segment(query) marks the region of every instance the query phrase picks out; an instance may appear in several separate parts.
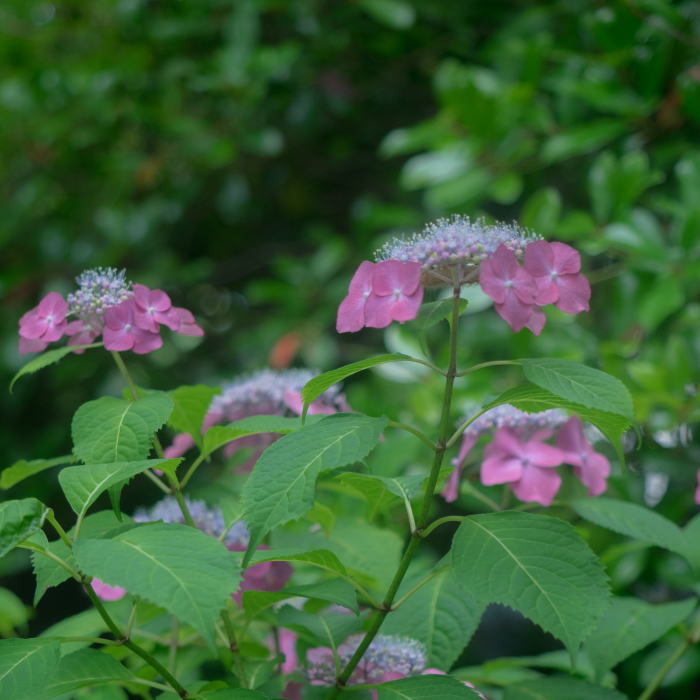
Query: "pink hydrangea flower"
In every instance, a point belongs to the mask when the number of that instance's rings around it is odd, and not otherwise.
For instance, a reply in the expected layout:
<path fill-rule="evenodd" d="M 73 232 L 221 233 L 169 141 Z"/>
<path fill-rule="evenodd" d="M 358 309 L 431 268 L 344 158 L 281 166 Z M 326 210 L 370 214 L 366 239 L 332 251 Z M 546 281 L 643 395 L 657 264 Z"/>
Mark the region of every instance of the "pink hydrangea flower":
<path fill-rule="evenodd" d="M 285 660 L 280 667 L 280 671 L 282 675 L 289 675 L 298 667 L 298 657 L 296 649 L 296 645 L 298 638 L 297 634 L 285 628 L 278 628 L 276 641 L 274 635 L 269 635 L 266 639 L 266 644 L 272 653 L 276 653 L 278 644 L 279 652 L 285 655 Z"/>
<path fill-rule="evenodd" d="M 537 286 L 533 277 L 519 265 L 513 251 L 501 243 L 496 250 L 492 258 L 481 263 L 479 282 L 484 292 L 493 299 L 496 311 L 509 325 L 514 333 L 525 327 L 529 327 L 538 336 L 544 325 L 544 315 L 540 310 L 536 315 L 534 304 L 537 291 Z"/>
<path fill-rule="evenodd" d="M 588 311 L 591 294 L 590 284 L 585 276 L 580 273 L 581 265 L 580 254 L 570 246 L 557 242 L 550 243 L 541 240 L 529 243 L 525 249 L 524 260 L 525 270 L 533 276 L 537 285 L 536 302 L 539 306 L 552 303 L 560 310 L 570 314 L 576 314 L 582 311 Z"/>
<path fill-rule="evenodd" d="M 167 294 L 160 290 L 152 290 L 140 284 L 133 284 L 134 298 L 134 316 L 136 323 L 140 328 L 155 333 L 159 332 L 159 324 L 165 325 L 173 331 L 179 331 L 181 324 L 181 319 L 177 310 L 172 306 L 171 301 Z"/>
<path fill-rule="evenodd" d="M 412 262 L 402 263 L 395 260 L 388 260 L 375 264 L 372 290 L 365 303 L 365 325 L 374 328 L 385 328 L 393 321 L 401 323 L 414 319 L 418 312 L 423 296 L 423 288 L 420 284 L 421 264 Z"/>
<path fill-rule="evenodd" d="M 181 433 L 174 436 L 173 443 L 164 450 L 164 457 L 167 459 L 178 458 L 183 456 L 187 451 L 195 446 L 195 439 L 188 433 Z"/>
<path fill-rule="evenodd" d="M 363 261 L 350 282 L 349 293 L 341 303 L 338 310 L 336 328 L 339 333 L 348 332 L 357 332 L 365 326 L 365 307 L 367 300 L 371 293 L 376 264 L 368 261 Z"/>
<path fill-rule="evenodd" d="M 579 417 L 574 415 L 563 425 L 558 434 L 556 440 L 557 446 L 564 452 L 564 462 L 573 466 L 575 474 L 588 489 L 588 495 L 592 497 L 600 495 L 607 489 L 606 479 L 610 476 L 610 463 L 605 456 L 595 451 L 586 438 Z"/>
<path fill-rule="evenodd" d="M 112 351 L 121 351 L 132 350 L 137 354 L 145 354 L 160 348 L 163 340 L 159 334 L 140 328 L 136 323 L 134 312 L 135 299 L 130 298 L 116 306 L 108 308 L 105 312 L 105 326 L 103 331 L 104 345 L 105 349 Z"/>
<path fill-rule="evenodd" d="M 173 307 L 173 310 L 179 315 L 180 325 L 177 331 L 179 334 L 198 337 L 202 337 L 204 333 L 203 329 L 196 323 L 193 315 L 188 309 L 177 307 Z"/>
<path fill-rule="evenodd" d="M 280 591 L 291 577 L 293 573 L 293 567 L 286 562 L 264 562 L 247 567 L 243 575 L 243 579 L 237 592 L 231 596 L 240 607 L 242 603 L 243 592 L 250 590 L 272 592 Z M 227 546 L 229 551 L 243 552 L 248 548 L 246 544 L 235 543 Z M 260 545 L 257 550 L 270 550 L 268 545 Z"/>
<path fill-rule="evenodd" d="M 67 324 L 64 334 L 69 336 L 67 345 L 71 346 L 76 345 L 90 345 L 100 334 L 102 330 L 90 326 L 86 326 L 83 320 L 79 319 Z M 74 354 L 83 354 L 86 350 L 75 350 Z"/>
<path fill-rule="evenodd" d="M 458 498 L 459 492 L 459 485 L 462 471 L 468 455 L 472 448 L 479 438 L 479 434 L 469 434 L 465 433 L 463 438 L 458 457 L 452 460 L 453 467 L 455 467 L 444 489 L 441 494 L 447 502 L 453 502 Z"/>
<path fill-rule="evenodd" d="M 119 600 L 125 596 L 127 592 L 125 589 L 119 586 L 111 586 L 98 579 L 93 579 L 92 586 L 98 598 L 104 601 L 115 601 Z"/>
<path fill-rule="evenodd" d="M 23 315 L 20 321 L 20 337 L 30 341 L 38 341 L 47 344 L 61 338 L 67 325 L 66 316 L 69 308 L 68 304 L 61 295 L 55 292 L 49 292 L 36 308 Z M 39 343 L 24 343 L 23 353 L 34 351 L 28 348 L 32 347 L 39 347 Z"/>
<path fill-rule="evenodd" d="M 38 339 L 28 339 L 20 336 L 19 341 L 19 351 L 20 355 L 24 355 L 28 353 L 36 353 L 41 352 L 48 347 L 48 342 Z"/>
<path fill-rule="evenodd" d="M 484 454 L 486 458 L 481 466 L 481 480 L 484 485 L 489 486 L 499 484 L 510 483 L 516 497 L 525 502 L 538 502 L 545 506 L 549 505 L 560 488 L 561 478 L 553 468 L 565 462 L 564 453 L 558 448 L 547 444 L 542 441 L 551 436 L 552 431 L 541 431 L 526 442 L 520 440 L 515 430 L 503 427 L 496 432 L 494 439 L 485 449 Z"/>

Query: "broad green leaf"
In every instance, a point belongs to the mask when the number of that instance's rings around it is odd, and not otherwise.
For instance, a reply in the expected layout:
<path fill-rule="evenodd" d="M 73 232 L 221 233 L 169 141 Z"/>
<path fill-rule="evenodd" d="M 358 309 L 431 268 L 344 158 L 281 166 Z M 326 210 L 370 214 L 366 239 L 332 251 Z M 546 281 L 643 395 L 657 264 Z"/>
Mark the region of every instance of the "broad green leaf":
<path fill-rule="evenodd" d="M 54 675 L 59 662 L 59 640 L 50 638 L 33 639 L 12 639 L 0 640 L 0 697 L 4 700 L 36 700 Z"/>
<path fill-rule="evenodd" d="M 267 682 L 271 677 L 275 667 L 284 661 L 285 656 L 282 654 L 271 659 L 265 660 L 248 660 L 244 661 L 244 665 L 247 684 L 253 689 L 257 688 Z M 234 665 L 231 670 L 236 674 L 236 666 Z"/>
<path fill-rule="evenodd" d="M 426 303 L 421 305 L 417 315 L 413 322 L 419 330 L 424 331 L 436 324 L 443 319 L 447 319 L 451 316 L 453 305 L 452 297 L 432 302 Z M 459 300 L 459 312 L 460 314 L 467 308 L 467 302 L 464 298 Z"/>
<path fill-rule="evenodd" d="M 293 596 L 282 591 L 276 592 L 249 590 L 243 592 L 242 599 L 242 606 L 245 613 L 246 619 L 251 620 L 257 617 L 260 613 L 276 604 L 288 599 Z"/>
<path fill-rule="evenodd" d="M 531 382 L 570 402 L 579 404 L 589 408 L 623 416 L 633 423 L 635 419 L 632 398 L 628 389 L 619 379 L 600 371 L 575 362 L 553 358 L 520 360 L 526 377 Z"/>
<path fill-rule="evenodd" d="M 658 546 L 688 557 L 688 549 L 683 532 L 672 522 L 654 511 L 639 505 L 619 500 L 604 498 L 575 499 L 571 505 L 581 517 L 600 526 L 638 540 Z"/>
<path fill-rule="evenodd" d="M 327 550 L 317 550 L 304 552 L 303 550 L 283 549 L 278 550 L 258 550 L 250 559 L 249 566 L 266 561 L 286 561 L 313 565 L 331 572 L 347 576 L 347 571 L 335 554 Z"/>
<path fill-rule="evenodd" d="M 42 632 L 39 637 L 98 637 L 108 631 L 108 627 L 97 610 L 93 607 L 58 622 Z M 90 642 L 70 642 L 61 644 L 61 655 L 63 656 L 83 648 L 90 646 Z M 105 603 L 111 615 L 110 603 Z"/>
<path fill-rule="evenodd" d="M 65 468 L 59 474 L 59 482 L 69 503 L 79 518 L 84 517 L 86 511 L 102 492 L 121 481 L 127 480 L 149 468 L 157 468 L 174 476 L 177 466 L 182 460 L 178 458 L 168 460 L 158 459 L 127 462 L 118 462 L 103 464 L 89 464 Z"/>
<path fill-rule="evenodd" d="M 657 605 L 651 605 L 639 599 L 613 597 L 611 606 L 604 614 L 597 627 L 587 639 L 585 644 L 589 658 L 595 669 L 598 680 L 619 663 L 635 652 L 640 650 L 658 639 L 691 614 L 698 602 L 693 598 L 684 601 Z"/>
<path fill-rule="evenodd" d="M 593 553 L 570 524 L 555 518 L 512 511 L 502 513 L 471 516 L 464 519 L 454 537 L 452 555 L 454 573 L 459 585 L 479 602 L 500 603 L 514 608 L 562 641 L 574 659 L 582 640 L 593 630 L 609 602 L 609 590 L 604 570 Z"/>
<path fill-rule="evenodd" d="M 601 687 L 578 679 L 567 677 L 550 677 L 506 686 L 503 700 L 628 700 L 626 696 L 614 689 Z"/>
<path fill-rule="evenodd" d="M 204 435 L 202 452 L 207 457 L 215 450 L 233 440 L 251 435 L 263 433 L 270 433 L 289 434 L 302 427 L 302 419 L 270 415 L 261 415 L 246 418 L 226 426 L 212 426 Z M 326 416 L 318 415 L 309 418 L 306 422 L 307 425 L 315 424 Z"/>
<path fill-rule="evenodd" d="M 74 555 L 83 573 L 99 578 L 111 585 L 117 585 L 164 608 L 199 632 L 211 648 L 215 648 L 214 624 L 226 602 L 237 589 L 241 577 L 237 557 L 217 540 L 193 528 L 175 524 L 157 524 L 146 527 L 136 528 L 108 540 L 77 539 L 74 544 Z"/>
<path fill-rule="evenodd" d="M 258 460 L 242 491 L 241 499 L 244 509 L 244 518 L 250 533 L 250 541 L 244 562 L 248 560 L 267 533 L 274 528 L 301 517 L 313 507 L 316 479 L 321 472 L 348 465 L 364 458 L 377 443 L 387 423 L 387 417 L 373 418 L 356 414 L 339 413 L 327 417 L 315 425 L 306 426 L 284 437 L 269 447 Z"/>
<path fill-rule="evenodd" d="M 340 614 L 316 615 L 297 610 L 291 606 L 285 605 L 279 612 L 277 616 L 277 622 L 279 626 L 292 630 L 311 643 L 320 642 L 320 646 L 327 646 L 335 650 L 342 644 L 349 635 L 361 632 L 365 614 L 358 617 Z"/>
<path fill-rule="evenodd" d="M 416 12 L 412 4 L 403 0 L 360 0 L 358 4 L 362 8 L 377 21 L 395 30 L 402 30 L 410 28 L 415 23 Z"/>
<path fill-rule="evenodd" d="M 527 412 L 531 413 L 543 411 L 553 408 L 562 408 L 595 425 L 611 443 L 616 450 L 622 466 L 625 467 L 624 454 L 621 444 L 621 437 L 630 424 L 628 419 L 618 415 L 588 408 L 580 404 L 569 402 L 534 384 L 523 384 L 507 391 L 482 409 L 482 413 L 498 405 L 508 404 Z"/>
<path fill-rule="evenodd" d="M 13 378 L 10 384 L 9 390 L 11 395 L 14 383 L 21 377 L 35 372 L 57 362 L 70 353 L 74 352 L 75 350 L 86 349 L 100 345 L 101 343 L 92 345 L 76 346 L 68 346 L 44 352 L 33 359 L 22 367 Z"/>
<path fill-rule="evenodd" d="M 686 546 L 687 552 L 686 557 L 694 568 L 700 570 L 700 514 L 698 514 L 687 523 L 683 530 L 686 541 Z"/>
<path fill-rule="evenodd" d="M 485 603 L 478 602 L 470 596 L 457 584 L 452 571 L 448 569 L 434 578 L 416 592 L 387 617 L 382 627 L 382 633 L 412 637 L 425 644 L 428 652 L 427 667 L 449 671 L 468 643 L 477 628 L 486 607 Z M 426 576 L 424 572 L 411 579 L 398 591 L 397 600 L 408 592 Z"/>
<path fill-rule="evenodd" d="M 204 418 L 211 404 L 213 397 L 222 393 L 221 387 L 212 387 L 200 384 L 195 386 L 180 386 L 168 394 L 174 404 L 173 409 L 167 421 L 169 426 L 181 433 L 187 433 L 191 435 L 201 450 L 202 444 L 202 438 L 201 431 Z"/>
<path fill-rule="evenodd" d="M 119 522 L 112 511 L 102 511 L 88 516 L 82 521 L 80 536 L 85 538 L 94 539 L 109 538 L 133 528 L 136 524 L 127 516 L 123 516 L 124 522 Z M 36 606 L 48 588 L 56 586 L 70 578 L 70 574 L 66 570 L 53 560 L 35 551 L 32 555 L 32 562 L 37 584 L 33 605 Z M 71 551 L 61 539 L 50 542 L 44 541 L 43 546 L 54 555 L 66 562 L 74 571 L 78 566 Z M 67 532 L 70 538 L 75 537 L 75 527 Z"/>
<path fill-rule="evenodd" d="M 407 355 L 399 354 L 386 354 L 380 356 L 363 360 L 322 374 L 310 380 L 303 388 L 301 394 L 302 401 L 304 402 L 304 410 L 303 417 L 305 417 L 309 405 L 317 398 L 333 385 L 351 375 L 363 370 L 382 364 L 391 362 L 410 361 L 416 362 L 416 360 Z"/>
<path fill-rule="evenodd" d="M 292 587 L 283 590 L 286 593 L 293 596 L 299 596 L 318 599 L 334 603 L 350 610 L 359 615 L 356 592 L 355 588 L 346 580 L 340 577 L 332 580 Z"/>
<path fill-rule="evenodd" d="M 311 522 L 318 524 L 323 530 L 326 535 L 330 535 L 334 526 L 336 518 L 335 512 L 330 508 L 316 501 L 314 504 L 314 508 L 306 513 L 304 517 Z"/>
<path fill-rule="evenodd" d="M 72 423 L 72 434 L 74 445 L 74 452 L 85 464 L 101 464 L 115 462 L 132 462 L 146 459 L 151 449 L 154 433 L 164 425 L 173 408 L 173 400 L 163 392 L 152 392 L 138 401 L 128 401 L 111 397 L 105 397 L 83 404 L 74 415 Z"/>
<path fill-rule="evenodd" d="M 113 682 L 128 682 L 134 680 L 134 675 L 113 657 L 94 649 L 82 649 L 62 657 L 53 678 L 33 700 L 49 700 L 83 687 Z"/>
<path fill-rule="evenodd" d="M 18 596 L 6 588 L 0 587 L 0 636 L 5 638 L 17 636 L 17 630 L 25 626 L 28 620 L 28 608 Z"/>
<path fill-rule="evenodd" d="M 550 137 L 543 145 L 540 156 L 545 165 L 594 151 L 606 145 L 625 132 L 627 127 L 624 120 L 604 118 L 571 127 L 567 132 Z"/>
<path fill-rule="evenodd" d="M 36 499 L 29 498 L 20 500 L 13 500 L 0 503 L 0 558 L 6 554 L 18 544 L 41 529 L 50 510 Z"/>
<path fill-rule="evenodd" d="M 395 495 L 388 490 L 382 481 L 369 475 L 352 472 L 342 472 L 329 483 L 337 483 L 342 485 L 342 490 L 367 502 L 368 506 L 366 516 L 370 522 L 374 520 L 377 514 L 385 510 L 389 505 L 396 505 Z M 323 482 L 324 486 L 329 482 Z"/>
<path fill-rule="evenodd" d="M 380 684 L 377 691 L 379 700 L 479 700 L 480 696 L 477 692 L 465 685 L 460 681 L 450 676 L 432 675 L 422 675 Z"/>
<path fill-rule="evenodd" d="M 71 455 L 46 460 L 42 459 L 33 460 L 29 461 L 25 460 L 20 460 L 0 473 L 0 488 L 4 489 L 8 489 L 27 478 L 52 467 L 64 464 L 69 464 L 78 461 L 78 457 Z"/>

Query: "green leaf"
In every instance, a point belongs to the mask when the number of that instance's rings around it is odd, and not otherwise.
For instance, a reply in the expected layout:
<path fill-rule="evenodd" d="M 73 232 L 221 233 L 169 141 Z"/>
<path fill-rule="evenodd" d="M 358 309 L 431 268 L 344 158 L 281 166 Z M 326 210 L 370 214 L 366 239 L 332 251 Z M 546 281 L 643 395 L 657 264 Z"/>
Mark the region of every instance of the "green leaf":
<path fill-rule="evenodd" d="M 54 466 L 73 463 L 79 460 L 74 455 L 69 455 L 46 460 L 42 459 L 28 461 L 26 460 L 20 460 L 0 473 L 0 488 L 7 490 L 23 480 L 31 476 L 41 472 Z"/>
<path fill-rule="evenodd" d="M 209 429 L 204 436 L 202 453 L 206 457 L 222 446 L 233 440 L 246 436 L 263 433 L 270 433 L 289 434 L 303 427 L 301 418 L 292 418 L 273 415 L 261 415 L 246 418 L 226 426 L 214 426 Z M 307 418 L 306 425 L 312 425 L 322 420 L 326 416 L 318 415 Z"/>
<path fill-rule="evenodd" d="M 347 571 L 335 554 L 327 550 L 317 550 L 304 552 L 303 550 L 281 549 L 279 550 L 258 550 L 250 559 L 249 566 L 266 561 L 286 561 L 294 563 L 298 563 L 309 564 L 331 572 L 341 574 L 341 576 L 348 576 Z"/>
<path fill-rule="evenodd" d="M 244 661 L 244 665 L 247 683 L 254 689 L 266 683 L 271 677 L 275 667 L 284 661 L 285 657 L 282 654 L 268 660 L 255 661 L 251 660 Z M 234 664 L 231 671 L 236 672 L 236 668 Z"/>
<path fill-rule="evenodd" d="M 59 482 L 69 503 L 80 519 L 84 517 L 86 511 L 102 492 L 118 482 L 129 479 L 149 468 L 157 468 L 174 476 L 175 471 L 182 458 L 166 460 L 160 459 L 127 462 L 119 462 L 104 464 L 89 464 L 65 468 L 59 474 Z"/>
<path fill-rule="evenodd" d="M 564 677 L 551 677 L 514 684 L 506 687 L 503 700 L 560 700 L 564 699 L 569 700 L 628 700 L 626 696 L 616 690 L 595 685 L 582 680 Z"/>
<path fill-rule="evenodd" d="M 436 324 L 443 319 L 449 319 L 452 313 L 453 303 L 452 298 L 449 298 L 431 302 L 421 305 L 417 315 L 413 322 L 420 331 L 424 331 Z M 460 314 L 467 308 L 467 302 L 464 298 L 459 300 L 459 312 Z"/>
<path fill-rule="evenodd" d="M 613 597 L 611 606 L 604 614 L 597 627 L 587 639 L 585 644 L 589 659 L 595 669 L 598 680 L 602 679 L 605 674 L 630 655 L 642 649 L 658 639 L 690 615 L 695 608 L 697 601 L 693 598 L 684 601 L 657 605 L 651 605 L 639 599 Z"/>
<path fill-rule="evenodd" d="M 600 526 L 643 542 L 649 543 L 677 553 L 684 557 L 689 558 L 687 543 L 683 532 L 672 522 L 654 511 L 639 505 L 619 500 L 604 498 L 592 498 L 588 499 L 577 499 L 571 502 L 572 507 L 583 518 Z"/>
<path fill-rule="evenodd" d="M 364 458 L 377 443 L 387 423 L 387 417 L 373 418 L 356 414 L 339 413 L 327 417 L 315 425 L 306 426 L 282 438 L 270 446 L 256 463 L 242 491 L 241 499 L 244 509 L 244 518 L 250 533 L 250 542 L 244 560 L 244 565 L 267 533 L 274 528 L 301 517 L 313 507 L 316 479 L 321 472 L 348 465 Z"/>
<path fill-rule="evenodd" d="M 321 374 L 306 383 L 301 392 L 301 397 L 304 404 L 304 410 L 303 417 L 305 417 L 308 406 L 317 398 L 333 385 L 351 375 L 363 370 L 382 364 L 391 362 L 410 361 L 415 361 L 415 359 L 403 354 L 388 354 L 370 358 Z"/>
<path fill-rule="evenodd" d="M 35 700 L 39 696 L 51 679 L 59 663 L 59 640 L 50 638 L 40 639 L 12 639 L 0 640 L 0 696 L 5 700 Z"/>
<path fill-rule="evenodd" d="M 358 4 L 370 15 L 377 21 L 393 29 L 402 30 L 410 28 L 415 23 L 416 12 L 413 6 L 404 0 L 359 0 Z"/>
<path fill-rule="evenodd" d="M 406 678 L 380 684 L 377 691 L 379 700 L 479 700 L 480 696 L 477 692 L 465 685 L 460 681 L 450 676 L 430 675 L 425 675 Z"/>
<path fill-rule="evenodd" d="M 335 651 L 345 640 L 350 635 L 361 631 L 366 612 L 359 617 L 339 614 L 316 615 L 300 611 L 287 605 L 280 610 L 277 616 L 277 625 L 294 631 L 311 643 L 319 642 L 321 646 L 328 646 Z"/>
<path fill-rule="evenodd" d="M 455 579 L 452 571 L 448 569 L 424 585 L 396 610 L 387 617 L 382 627 L 382 633 L 412 637 L 425 644 L 428 652 L 427 667 L 449 671 L 468 643 L 478 626 L 486 605 L 473 599 L 460 588 Z M 397 600 L 407 593 L 425 577 L 425 572 L 403 584 L 397 595 Z"/>
<path fill-rule="evenodd" d="M 67 355 L 77 350 L 91 348 L 101 344 L 101 343 L 93 345 L 73 346 L 67 346 L 42 353 L 23 366 L 17 373 L 12 380 L 9 389 L 11 395 L 14 383 L 21 377 L 35 372 L 57 362 Z"/>
<path fill-rule="evenodd" d="M 138 401 L 128 401 L 111 397 L 105 397 L 83 404 L 74 415 L 72 423 L 72 434 L 74 445 L 74 452 L 85 464 L 102 464 L 114 462 L 132 462 L 146 459 L 151 449 L 154 433 L 164 425 L 174 406 L 172 399 L 163 392 L 152 392 Z"/>
<path fill-rule="evenodd" d="M 39 636 L 43 637 L 98 637 L 109 631 L 108 627 L 97 610 L 93 607 L 82 612 L 62 620 L 43 631 Z M 61 644 L 60 652 L 63 656 L 83 648 L 90 646 L 90 642 L 69 642 Z M 111 615 L 109 602 L 106 606 Z"/>
<path fill-rule="evenodd" d="M 94 649 L 82 649 L 62 657 L 51 681 L 33 700 L 49 700 L 83 687 L 113 682 L 128 682 L 134 680 L 135 676 L 113 657 Z"/>
<path fill-rule="evenodd" d="M 0 503 L 0 558 L 6 554 L 18 544 L 40 530 L 50 510 L 36 499 L 30 497 L 29 499 L 15 500 Z"/>
<path fill-rule="evenodd" d="M 173 402 L 173 409 L 168 419 L 168 425 L 179 432 L 190 434 L 199 448 L 202 449 L 202 438 L 201 431 L 204 418 L 211 404 L 213 397 L 222 393 L 221 387 L 212 387 L 200 384 L 195 386 L 181 386 L 167 394 Z"/>
<path fill-rule="evenodd" d="M 572 127 L 568 132 L 551 137 L 543 145 L 540 156 L 545 164 L 549 164 L 583 154 L 592 152 L 606 145 L 625 132 L 627 127 L 624 121 L 613 119 L 601 119 Z"/>
<path fill-rule="evenodd" d="M 268 700 L 267 696 L 258 691 L 247 689 L 238 688 L 234 689 L 223 689 L 212 692 L 199 693 L 206 700 Z"/>
<path fill-rule="evenodd" d="M 349 492 L 367 502 L 368 506 L 366 516 L 369 521 L 373 521 L 378 513 L 383 511 L 391 504 L 396 504 L 395 498 L 393 493 L 389 492 L 384 483 L 380 480 L 369 475 L 352 472 L 343 472 L 332 480 L 342 485 L 344 492 Z"/>
<path fill-rule="evenodd" d="M 312 510 L 308 511 L 304 517 L 311 522 L 320 525 L 326 535 L 330 535 L 334 526 L 336 518 L 335 512 L 330 508 L 316 501 Z"/>
<path fill-rule="evenodd" d="M 29 609 L 18 596 L 6 588 L 0 587 L 0 637 L 12 637 L 17 636 L 16 630 L 25 626 L 28 620 L 28 613 Z"/>
<path fill-rule="evenodd" d="M 683 531 L 686 541 L 686 546 L 687 552 L 685 556 L 691 564 L 694 569 L 700 570 L 700 514 L 698 514 L 687 523 Z"/>
<path fill-rule="evenodd" d="M 630 392 L 619 379 L 600 371 L 575 362 L 553 358 L 520 360 L 526 377 L 531 382 L 570 402 L 579 404 L 589 408 L 624 416 L 631 422 L 635 422 L 634 409 Z"/>
<path fill-rule="evenodd" d="M 593 553 L 570 524 L 552 517 L 509 511 L 501 513 L 470 516 L 463 520 L 454 538 L 452 550 L 453 569 L 459 585 L 478 601 L 486 603 L 498 603 L 511 606 L 562 641 L 574 659 L 582 640 L 592 631 L 609 602 L 609 590 L 604 570 Z"/>
<path fill-rule="evenodd" d="M 625 464 L 621 441 L 621 437 L 630 424 L 628 419 L 618 415 L 588 408 L 582 405 L 567 401 L 533 384 L 524 384 L 509 390 L 487 405 L 481 410 L 484 412 L 496 406 L 508 404 L 526 412 L 533 413 L 553 408 L 562 408 L 577 415 L 583 420 L 587 420 L 599 429 L 611 443 L 616 450 L 622 466 Z"/>
<path fill-rule="evenodd" d="M 157 524 L 136 528 L 108 540 L 77 539 L 74 544 L 74 555 L 83 573 L 99 578 L 111 585 L 117 585 L 162 607 L 197 630 L 211 648 L 215 650 L 214 624 L 226 602 L 237 589 L 241 578 L 237 557 L 217 540 L 191 527 L 174 524 Z"/>
<path fill-rule="evenodd" d="M 356 590 L 349 582 L 340 577 L 333 580 L 288 588 L 282 591 L 292 596 L 299 596 L 318 599 L 337 604 L 350 610 L 359 616 L 359 610 L 357 602 Z"/>

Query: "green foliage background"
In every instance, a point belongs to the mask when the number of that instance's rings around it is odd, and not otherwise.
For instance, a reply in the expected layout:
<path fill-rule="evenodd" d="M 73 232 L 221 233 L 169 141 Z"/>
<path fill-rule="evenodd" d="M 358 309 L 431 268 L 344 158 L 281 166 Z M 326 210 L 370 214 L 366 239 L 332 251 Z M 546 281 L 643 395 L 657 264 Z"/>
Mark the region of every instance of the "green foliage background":
<path fill-rule="evenodd" d="M 127 268 L 130 279 L 168 291 L 175 304 L 190 307 L 207 331 L 203 342 L 167 335 L 162 351 L 128 360 L 139 384 L 160 389 L 200 382 L 213 384 L 269 363 L 330 368 L 379 352 L 419 347 L 405 327 L 338 337 L 334 330 L 335 312 L 356 266 L 392 235 L 420 230 L 425 222 L 455 213 L 512 221 L 579 248 L 593 289 L 592 313 L 569 318 L 553 309 L 539 341 L 526 331 L 514 335 L 491 309 L 464 319 L 460 362 L 552 355 L 597 366 L 619 377 L 632 391 L 643 434 L 641 449 L 628 453 L 629 471 L 612 479 L 610 495 L 649 505 L 681 525 L 695 512 L 693 498 L 700 452 L 691 432 L 698 415 L 697 391 L 700 333 L 700 8 L 697 3 L 660 0 L 562 0 L 558 2 L 409 0 L 208 0 L 172 2 L 121 0 L 4 1 L 0 9 L 0 218 L 3 386 L 24 362 L 17 352 L 17 319 L 51 289 L 67 293 L 81 270 L 99 265 Z M 70 452 L 69 421 L 81 402 L 121 391 L 121 381 L 104 355 L 90 352 L 23 380 L 0 400 L 3 465 Z M 621 538 L 585 525 L 590 544 L 603 555 L 616 592 L 666 602 L 692 580 L 680 557 L 651 549 L 613 550 Z M 420 373 L 405 377 L 365 373 L 346 382 L 350 401 L 357 410 L 435 426 L 440 400 L 434 381 Z M 481 373 L 458 386 L 457 401 L 465 408 L 522 380 L 516 369 Z M 621 687 L 632 695 L 664 660 L 664 643 L 647 655 L 635 655 L 622 666 Z M 34 591 L 26 557 L 17 553 L 2 562 L 4 581 L 29 605 Z M 17 486 L 7 497 L 35 496 L 64 514 L 53 471 Z M 700 669 L 697 653 L 671 676 L 666 698 L 689 698 Z M 496 620 L 469 659 L 529 652 L 527 644 L 507 649 Z M 45 624 L 85 607 L 85 601 L 49 591 Z M 158 497 L 145 486 L 143 493 L 125 492 L 125 510 Z M 448 330 L 437 325 L 428 338 L 437 356 Z M 404 448 L 391 475 L 422 456 Z M 460 509 L 478 508 L 463 495 Z"/>

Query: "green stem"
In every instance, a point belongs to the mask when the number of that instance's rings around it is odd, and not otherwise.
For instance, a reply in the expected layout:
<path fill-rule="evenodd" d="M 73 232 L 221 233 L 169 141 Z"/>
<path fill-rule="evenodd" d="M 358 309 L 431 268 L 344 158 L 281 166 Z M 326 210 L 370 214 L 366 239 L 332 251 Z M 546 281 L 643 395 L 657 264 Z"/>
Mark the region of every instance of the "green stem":
<path fill-rule="evenodd" d="M 442 518 L 435 521 L 421 533 L 421 537 L 424 538 L 431 534 L 434 529 L 447 522 L 460 522 L 465 519 L 466 516 L 448 516 Z"/>
<path fill-rule="evenodd" d="M 342 691 L 369 646 L 377 634 L 384 620 L 391 610 L 395 597 L 421 541 L 422 531 L 426 526 L 445 451 L 448 431 L 450 424 L 450 411 L 453 387 L 456 374 L 460 289 L 458 281 L 455 275 L 454 282 L 449 364 L 447 372 L 443 373 L 446 378 L 438 440 L 424 499 L 420 514 L 416 522 L 416 526 L 402 560 L 384 599 L 381 609 L 377 613 L 370 628 L 328 695 L 327 700 L 334 700 Z"/>
<path fill-rule="evenodd" d="M 447 442 L 446 449 L 451 448 L 466 428 L 478 418 L 485 413 L 484 408 L 468 419 L 461 425 L 458 428 L 452 436 Z"/>
<path fill-rule="evenodd" d="M 170 488 L 163 483 L 162 480 L 149 469 L 145 469 L 142 473 L 161 489 L 165 494 L 170 495 L 171 493 Z"/>
<path fill-rule="evenodd" d="M 84 642 L 92 644 L 100 644 L 112 646 L 121 646 L 122 644 L 120 641 L 110 640 L 98 637 L 65 637 L 60 639 L 60 643 Z"/>
<path fill-rule="evenodd" d="M 29 543 L 20 543 L 18 547 L 42 554 L 50 559 L 67 571 L 71 576 L 73 578 L 82 584 L 82 579 L 79 573 L 74 570 L 64 561 L 51 552 L 47 550 Z"/>
<path fill-rule="evenodd" d="M 184 477 L 180 483 L 180 489 L 184 488 L 184 487 L 188 482 L 193 474 L 206 457 L 202 452 L 200 454 L 190 467 Z"/>
<path fill-rule="evenodd" d="M 468 369 L 456 374 L 457 377 L 465 376 L 467 374 L 479 369 L 492 366 L 505 365 L 513 365 L 520 366 L 522 362 L 518 361 L 504 361 L 492 361 L 479 364 L 475 365 Z"/>
<path fill-rule="evenodd" d="M 168 669 L 170 673 L 174 673 L 176 664 L 178 645 L 179 626 L 177 618 L 174 614 L 172 619 L 171 638 L 169 648 L 169 652 Z"/>
<path fill-rule="evenodd" d="M 686 638 L 682 642 L 657 673 L 637 700 L 649 700 L 652 696 L 666 675 L 675 664 L 690 645 L 690 641 Z"/>
<path fill-rule="evenodd" d="M 410 433 L 416 436 L 428 446 L 431 450 L 436 451 L 437 447 L 430 439 L 418 430 L 408 425 L 398 422 L 391 420 L 389 420 L 387 424 L 388 427 L 393 427 L 401 429 Z"/>
<path fill-rule="evenodd" d="M 404 361 L 410 361 L 421 364 L 430 368 L 443 375 L 443 376 L 447 376 L 447 372 L 443 371 L 431 362 L 410 357 L 406 357 Z"/>
<path fill-rule="evenodd" d="M 397 609 L 416 592 L 434 578 L 452 567 L 448 566 L 432 572 L 401 598 L 400 600 L 393 604 L 391 610 L 393 611 Z"/>
<path fill-rule="evenodd" d="M 126 638 L 130 638 L 133 626 L 136 616 L 138 605 L 140 601 L 140 597 L 137 597 L 132 608 L 127 624 L 125 634 Z"/>
<path fill-rule="evenodd" d="M 221 618 L 224 624 L 229 643 L 229 647 L 234 659 L 239 682 L 243 688 L 248 688 L 248 682 L 243 661 L 238 646 L 233 625 L 227 610 L 221 610 Z"/>
<path fill-rule="evenodd" d="M 53 510 L 49 510 L 46 518 L 52 525 L 55 529 L 59 535 L 62 541 L 70 548 L 72 548 L 72 542 L 68 537 L 66 533 L 58 522 L 55 518 Z"/>

